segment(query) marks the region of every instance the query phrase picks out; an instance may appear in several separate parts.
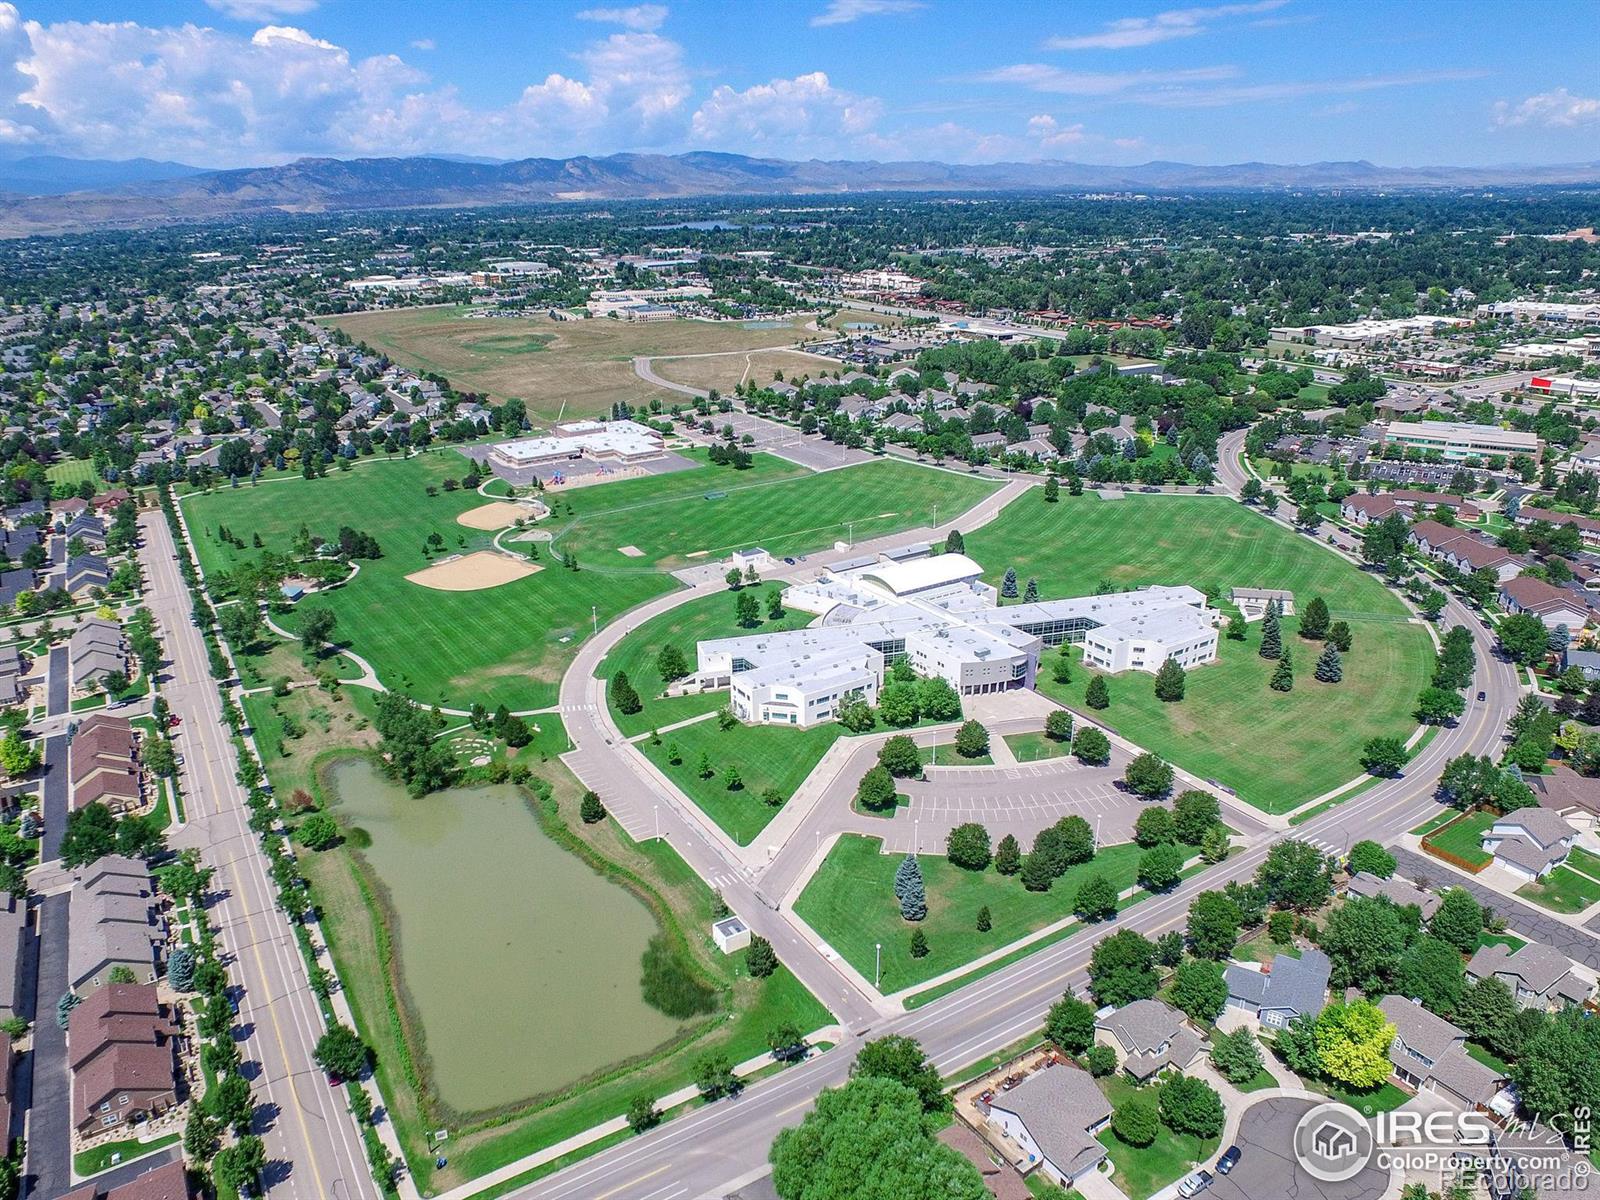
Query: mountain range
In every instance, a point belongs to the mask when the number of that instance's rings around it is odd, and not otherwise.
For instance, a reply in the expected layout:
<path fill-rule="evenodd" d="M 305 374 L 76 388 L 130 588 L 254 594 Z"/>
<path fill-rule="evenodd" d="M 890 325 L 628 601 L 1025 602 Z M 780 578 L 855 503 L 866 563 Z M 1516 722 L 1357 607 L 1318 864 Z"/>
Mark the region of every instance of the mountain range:
<path fill-rule="evenodd" d="M 0 236 L 11 237 L 89 229 L 130 228 L 270 213 L 306 213 L 372 209 L 748 195 L 822 195 L 883 192 L 988 192 L 1011 191 L 1126 192 L 1232 190 L 1391 190 L 1495 188 L 1600 184 L 1600 161 L 1552 166 L 1386 167 L 1363 161 L 1298 164 L 1245 163 L 1215 166 L 1157 161 L 1134 166 L 1108 166 L 1059 161 L 957 165 L 931 161 L 793 161 L 711 152 L 674 155 L 636 154 L 500 162 L 444 156 L 354 159 L 306 158 L 283 165 L 216 171 L 148 160 L 106 162 L 39 157 L 0 162 Z"/>

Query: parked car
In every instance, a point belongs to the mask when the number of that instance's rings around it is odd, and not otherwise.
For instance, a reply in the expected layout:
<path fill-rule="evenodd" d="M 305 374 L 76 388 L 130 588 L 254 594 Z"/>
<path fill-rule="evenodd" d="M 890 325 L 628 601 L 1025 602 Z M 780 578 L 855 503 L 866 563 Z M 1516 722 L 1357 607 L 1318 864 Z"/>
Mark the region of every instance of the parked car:
<path fill-rule="evenodd" d="M 1178 1193 L 1187 1200 L 1198 1195 L 1209 1187 L 1215 1179 L 1209 1171 L 1203 1169 L 1184 1178 L 1178 1185 Z"/>
<path fill-rule="evenodd" d="M 1233 1145 L 1226 1150 L 1219 1159 L 1216 1166 L 1217 1173 L 1223 1175 L 1229 1174 L 1241 1157 L 1241 1148 L 1237 1145 Z"/>
<path fill-rule="evenodd" d="M 1477 701 L 1482 702 L 1486 700 L 1486 692 L 1481 690 L 1477 694 Z"/>
<path fill-rule="evenodd" d="M 784 558 L 784 562 L 789 565 L 795 565 L 796 561 L 795 557 L 789 556 Z"/>

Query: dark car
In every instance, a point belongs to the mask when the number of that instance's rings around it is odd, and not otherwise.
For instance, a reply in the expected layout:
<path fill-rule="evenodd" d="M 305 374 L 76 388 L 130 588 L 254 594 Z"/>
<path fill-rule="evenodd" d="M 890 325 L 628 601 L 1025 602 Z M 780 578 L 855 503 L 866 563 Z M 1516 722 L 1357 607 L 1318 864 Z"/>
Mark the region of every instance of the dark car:
<path fill-rule="evenodd" d="M 1486 700 L 1486 692 L 1480 690 L 1477 694 L 1477 699 L 1480 703 Z"/>
<path fill-rule="evenodd" d="M 784 558 L 784 562 L 789 565 L 795 565 L 796 561 L 794 557 L 790 556 Z"/>
<path fill-rule="evenodd" d="M 1227 1149 L 1218 1160 L 1216 1170 L 1218 1174 L 1227 1175 L 1239 1161 L 1242 1153 L 1239 1146 L 1235 1145 Z"/>

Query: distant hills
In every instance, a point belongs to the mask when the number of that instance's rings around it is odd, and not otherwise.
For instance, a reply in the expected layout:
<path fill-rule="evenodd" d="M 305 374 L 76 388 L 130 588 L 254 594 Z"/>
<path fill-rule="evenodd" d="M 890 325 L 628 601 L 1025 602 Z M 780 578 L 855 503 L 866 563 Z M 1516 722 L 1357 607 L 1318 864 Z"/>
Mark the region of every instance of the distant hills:
<path fill-rule="evenodd" d="M 306 158 L 280 166 L 214 171 L 142 159 L 114 162 L 39 157 L 0 162 L 0 236 L 13 237 L 91 228 L 126 228 L 260 214 L 621 199 L 662 199 L 733 195 L 818 195 L 885 192 L 986 192 L 1009 191 L 1127 192 L 1228 190 L 1417 190 L 1600 183 L 1600 162 L 1542 166 L 1384 168 L 1364 161 L 1297 164 L 1244 163 L 1213 167 L 1164 161 L 1121 167 L 1059 161 L 957 165 L 931 161 L 792 161 L 710 152 L 677 155 L 632 154 L 497 162 L 448 156 L 356 159 Z"/>

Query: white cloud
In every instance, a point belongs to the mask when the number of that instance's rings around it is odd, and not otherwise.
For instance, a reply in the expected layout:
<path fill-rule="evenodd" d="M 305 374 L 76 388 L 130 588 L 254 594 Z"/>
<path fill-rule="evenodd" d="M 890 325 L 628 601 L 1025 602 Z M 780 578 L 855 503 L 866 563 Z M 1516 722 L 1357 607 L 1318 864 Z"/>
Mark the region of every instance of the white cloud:
<path fill-rule="evenodd" d="M 420 38 L 414 40 L 409 43 L 410 47 L 419 51 L 432 51 L 436 49 L 436 43 L 434 39 L 428 38 Z"/>
<path fill-rule="evenodd" d="M 668 17 L 668 10 L 665 6 L 656 4 L 644 4 L 625 8 L 597 8 L 580 11 L 576 15 L 577 19 L 619 25 L 636 32 L 656 32 Z"/>
<path fill-rule="evenodd" d="M 970 77 L 974 82 L 1020 85 L 1039 92 L 1087 96 L 1112 96 L 1138 89 L 1153 89 L 1233 79 L 1239 73 L 1237 67 L 1223 66 L 1117 72 L 1078 72 L 1039 63 L 1024 63 L 992 69 Z"/>
<path fill-rule="evenodd" d="M 264 23 L 310 12 L 318 6 L 318 0 L 205 0 L 209 7 L 235 20 L 252 23 Z"/>
<path fill-rule="evenodd" d="M 1531 124 L 1555 128 L 1573 128 L 1600 123 L 1600 99 L 1574 96 L 1563 86 L 1550 91 L 1530 96 L 1513 106 L 1504 100 L 1494 105 L 1494 126 L 1501 128 L 1523 126 Z"/>
<path fill-rule="evenodd" d="M 89 157 L 148 155 L 211 165 L 260 164 L 306 155 L 401 155 L 444 150 L 502 156 L 588 152 L 677 142 L 685 129 L 691 80 L 678 43 L 651 32 L 623 31 L 595 40 L 574 55 L 575 70 L 547 75 L 504 106 L 484 108 L 467 105 L 453 87 L 434 84 L 427 74 L 394 54 L 355 58 L 347 49 L 288 24 L 268 24 L 245 36 L 190 24 L 158 28 L 130 22 L 42 22 L 22 20 L 13 4 L 0 0 L 0 142 Z"/>
<path fill-rule="evenodd" d="M 864 17 L 907 14 L 925 8 L 923 0 L 831 0 L 828 8 L 811 19 L 810 24 L 814 27 L 824 27 L 852 23 Z"/>
<path fill-rule="evenodd" d="M 694 143 L 726 149 L 742 149 L 789 154 L 838 154 L 860 136 L 869 132 L 882 114 L 883 106 L 877 98 L 859 96 L 833 87 L 825 73 L 819 71 L 788 79 L 778 79 L 740 91 L 725 85 L 716 88 L 691 118 L 690 131 Z"/>
<path fill-rule="evenodd" d="M 1054 50 L 1116 49 L 1134 48 L 1200 35 L 1215 21 L 1273 11 L 1285 5 L 1288 0 L 1257 0 L 1257 2 L 1170 10 L 1147 17 L 1124 18 L 1107 23 L 1100 32 L 1084 35 L 1058 36 L 1047 39 L 1044 48 Z"/>

